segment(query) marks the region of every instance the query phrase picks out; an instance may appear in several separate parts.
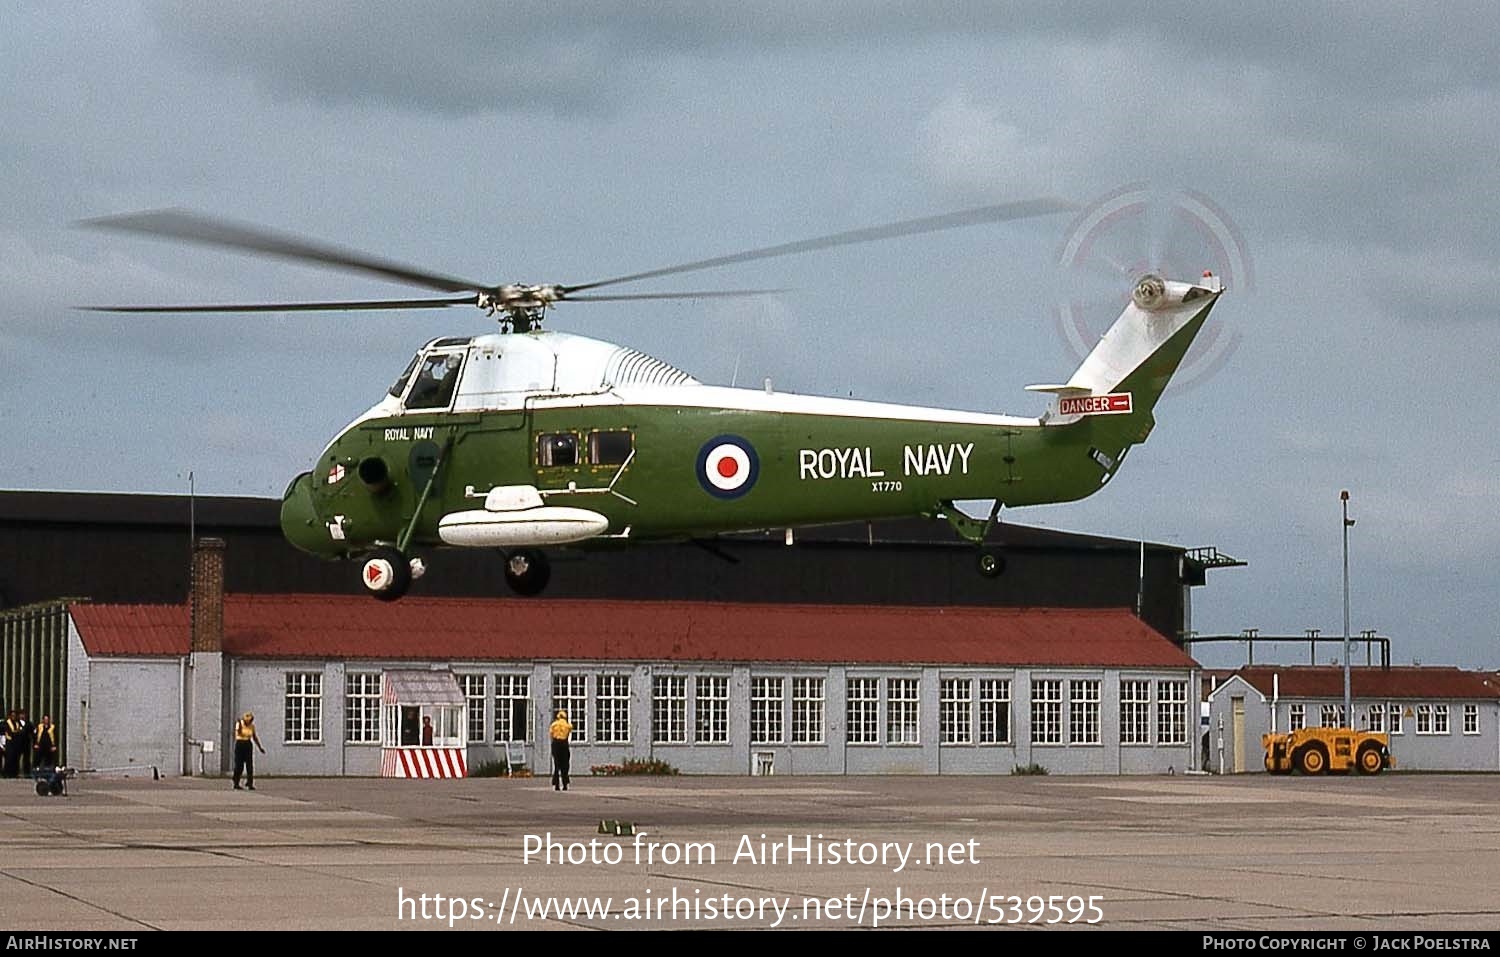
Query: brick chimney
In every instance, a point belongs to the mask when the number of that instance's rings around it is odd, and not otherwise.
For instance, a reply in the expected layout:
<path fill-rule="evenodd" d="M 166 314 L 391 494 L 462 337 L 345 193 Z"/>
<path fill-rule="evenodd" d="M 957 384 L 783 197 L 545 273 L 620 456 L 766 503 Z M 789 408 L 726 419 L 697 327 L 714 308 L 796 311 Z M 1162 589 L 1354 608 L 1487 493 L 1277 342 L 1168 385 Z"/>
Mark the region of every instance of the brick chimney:
<path fill-rule="evenodd" d="M 223 539 L 210 537 L 199 539 L 194 546 L 190 603 L 191 609 L 191 652 L 221 652 L 223 645 L 224 558 L 225 544 Z"/>

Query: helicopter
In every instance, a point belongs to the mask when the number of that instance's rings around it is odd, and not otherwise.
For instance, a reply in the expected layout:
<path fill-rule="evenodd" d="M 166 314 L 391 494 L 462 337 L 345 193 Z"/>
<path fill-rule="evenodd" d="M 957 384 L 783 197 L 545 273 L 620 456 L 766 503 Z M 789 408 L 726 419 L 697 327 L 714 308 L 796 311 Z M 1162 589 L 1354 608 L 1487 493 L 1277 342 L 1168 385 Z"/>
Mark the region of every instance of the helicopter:
<path fill-rule="evenodd" d="M 759 289 L 634 293 L 596 292 L 607 287 L 773 257 L 1072 210 L 1062 199 L 1035 199 L 907 220 L 578 284 L 483 284 L 285 233 L 185 210 L 158 210 L 86 220 L 82 225 L 267 256 L 393 280 L 445 293 L 442 297 L 351 301 L 82 307 L 90 310 L 135 313 L 236 313 L 477 307 L 500 321 L 498 333 L 437 337 L 419 348 L 384 396 L 331 439 L 311 468 L 291 479 L 281 500 L 280 527 L 292 546 L 323 559 L 353 561 L 363 590 L 380 601 L 399 600 L 426 570 L 419 550 L 448 547 L 499 551 L 508 586 L 519 595 L 540 595 L 552 577 L 548 550 L 602 548 L 668 540 L 710 543 L 717 535 L 815 525 L 914 516 L 942 517 L 974 548 L 977 573 L 994 578 L 1005 570 L 1004 555 L 986 542 L 1004 508 L 1078 500 L 1103 488 L 1154 426 L 1153 408 L 1224 289 L 1209 271 L 1193 282 L 1140 275 L 1121 314 L 1066 382 L 1026 387 L 1047 397 L 1047 409 L 1036 418 L 914 406 L 705 384 L 667 362 L 624 345 L 541 328 L 548 311 L 568 302 L 760 296 L 781 290 Z M 969 517 L 955 502 L 992 499 L 987 518 Z"/>

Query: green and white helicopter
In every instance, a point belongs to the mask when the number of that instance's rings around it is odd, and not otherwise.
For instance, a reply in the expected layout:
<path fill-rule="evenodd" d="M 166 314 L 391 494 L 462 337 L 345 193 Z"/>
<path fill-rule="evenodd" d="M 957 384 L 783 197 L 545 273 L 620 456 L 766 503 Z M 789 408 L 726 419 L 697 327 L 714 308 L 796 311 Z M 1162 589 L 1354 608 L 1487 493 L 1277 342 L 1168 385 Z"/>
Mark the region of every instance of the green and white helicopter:
<path fill-rule="evenodd" d="M 289 543 L 315 556 L 356 561 L 361 584 L 376 599 L 398 600 L 425 569 L 419 551 L 440 546 L 499 550 L 508 582 L 521 595 L 539 594 L 551 576 L 545 549 L 620 547 L 643 541 L 712 539 L 717 534 L 918 515 L 945 517 L 975 549 L 980 574 L 1000 575 L 1005 559 L 985 542 L 1003 508 L 1082 499 L 1103 487 L 1154 425 L 1153 408 L 1223 290 L 1211 273 L 1191 282 L 1141 276 L 1121 314 L 1066 383 L 1028 386 L 1048 396 L 1048 408 L 1034 418 L 710 386 L 667 363 L 628 347 L 540 328 L 546 311 L 563 302 L 763 295 L 776 290 L 602 294 L 605 287 L 754 260 L 972 225 L 1062 212 L 1073 207 L 1058 200 L 1031 200 L 894 223 L 575 285 L 485 284 L 438 274 L 338 247 L 185 211 L 157 211 L 91 220 L 87 225 L 260 254 L 405 282 L 447 294 L 438 298 L 298 303 L 88 307 L 123 312 L 263 312 L 478 307 L 500 318 L 500 333 L 438 338 L 420 348 L 386 395 L 331 440 L 310 470 L 293 478 L 282 499 L 281 524 Z M 954 505 L 959 500 L 994 500 L 988 519 L 969 518 Z"/>

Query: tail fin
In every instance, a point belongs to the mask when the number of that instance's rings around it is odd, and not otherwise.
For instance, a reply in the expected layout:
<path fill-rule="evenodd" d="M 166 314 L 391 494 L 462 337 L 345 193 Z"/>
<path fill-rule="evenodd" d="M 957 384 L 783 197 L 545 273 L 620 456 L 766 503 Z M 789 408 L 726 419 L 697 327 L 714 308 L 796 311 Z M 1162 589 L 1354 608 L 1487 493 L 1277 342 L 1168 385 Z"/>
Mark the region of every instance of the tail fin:
<path fill-rule="evenodd" d="M 1071 422 L 1081 415 L 1150 413 L 1223 290 L 1217 277 L 1207 276 L 1198 284 L 1169 281 L 1148 274 L 1137 283 L 1131 301 L 1065 385 L 1029 386 L 1030 390 L 1055 394 L 1058 398 L 1045 420 L 1058 417 Z"/>

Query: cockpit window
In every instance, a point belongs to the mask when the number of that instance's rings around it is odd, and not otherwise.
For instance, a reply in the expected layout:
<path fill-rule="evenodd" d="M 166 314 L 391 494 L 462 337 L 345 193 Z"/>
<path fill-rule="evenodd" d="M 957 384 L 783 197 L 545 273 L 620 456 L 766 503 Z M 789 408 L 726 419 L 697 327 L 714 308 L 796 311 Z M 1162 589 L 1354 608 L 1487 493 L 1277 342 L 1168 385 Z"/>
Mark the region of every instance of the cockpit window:
<path fill-rule="evenodd" d="M 422 361 L 420 370 L 404 405 L 407 410 L 445 408 L 451 404 L 463 359 L 463 353 L 442 353 L 430 355 Z"/>
<path fill-rule="evenodd" d="M 412 358 L 403 372 L 388 391 L 390 395 L 395 397 L 400 398 L 403 393 L 410 378 L 419 361 L 420 354 L 416 354 Z"/>

